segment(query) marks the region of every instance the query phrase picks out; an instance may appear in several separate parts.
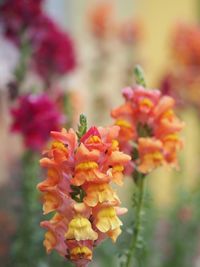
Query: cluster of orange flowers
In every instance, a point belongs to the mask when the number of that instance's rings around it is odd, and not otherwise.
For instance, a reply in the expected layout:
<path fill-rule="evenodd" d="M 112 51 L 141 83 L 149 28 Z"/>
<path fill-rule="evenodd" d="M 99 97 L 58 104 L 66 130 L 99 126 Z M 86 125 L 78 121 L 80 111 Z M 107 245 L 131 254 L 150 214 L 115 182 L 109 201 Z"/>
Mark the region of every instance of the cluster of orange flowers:
<path fill-rule="evenodd" d="M 194 106 L 199 112 L 200 103 L 199 99 L 200 91 L 199 93 L 200 81 L 200 69 L 200 29 L 199 25 L 178 24 L 178 26 L 176 27 L 172 41 L 172 53 L 175 63 L 166 74 L 162 77 L 161 81 L 160 88 L 164 94 L 170 95 L 176 98 L 178 103 L 180 107 L 184 107 L 188 105 Z"/>
<path fill-rule="evenodd" d="M 173 41 L 173 53 L 175 57 L 176 61 L 182 65 L 191 66 L 199 66 L 200 64 L 200 29 L 199 25 L 193 25 L 179 24 L 176 28 Z"/>
<path fill-rule="evenodd" d="M 179 137 L 179 133 L 182 129 L 184 125 L 176 116 L 173 109 L 174 107 L 174 99 L 168 96 L 162 96 L 160 91 L 158 90 L 147 89 L 138 85 L 137 86 L 125 88 L 123 91 L 123 95 L 125 99 L 125 103 L 112 111 L 111 115 L 115 120 L 115 125 L 120 126 L 119 138 L 121 149 L 131 154 L 133 159 L 133 167 L 135 171 L 145 174 L 150 172 L 155 168 L 162 165 L 166 165 L 177 166 L 177 153 L 182 147 L 182 142 Z"/>
<path fill-rule="evenodd" d="M 140 21 L 136 21 L 135 19 L 130 19 L 120 24 L 117 21 L 114 6 L 111 2 L 105 1 L 100 1 L 99 3 L 92 7 L 89 13 L 89 22 L 91 31 L 94 36 L 99 39 L 105 39 L 113 35 L 117 35 L 121 40 L 123 43 L 128 44 L 133 44 L 140 40 L 142 36 L 141 33 L 141 25 Z"/>
<path fill-rule="evenodd" d="M 126 208 L 119 208 L 120 201 L 116 193 L 111 187 L 110 183 L 113 182 L 119 185 L 123 184 L 123 172 L 126 164 L 130 161 L 131 157 L 119 151 L 118 135 L 120 130 L 118 126 L 113 126 L 108 128 L 99 128 L 93 127 L 81 137 L 77 138 L 77 135 L 71 128 L 68 132 L 65 128 L 60 132 L 52 132 L 51 135 L 54 140 L 49 151 L 45 151 L 45 156 L 41 161 L 41 166 L 48 169 L 47 178 L 42 182 L 38 184 L 38 188 L 43 194 L 43 207 L 44 215 L 54 211 L 54 215 L 51 220 L 42 222 L 41 226 L 47 229 L 45 236 L 44 245 L 48 253 L 54 249 L 61 255 L 72 261 L 79 267 L 86 266 L 91 261 L 93 248 L 106 238 L 109 237 L 115 242 L 121 231 L 120 227 L 122 223 L 117 216 L 126 212 Z"/>

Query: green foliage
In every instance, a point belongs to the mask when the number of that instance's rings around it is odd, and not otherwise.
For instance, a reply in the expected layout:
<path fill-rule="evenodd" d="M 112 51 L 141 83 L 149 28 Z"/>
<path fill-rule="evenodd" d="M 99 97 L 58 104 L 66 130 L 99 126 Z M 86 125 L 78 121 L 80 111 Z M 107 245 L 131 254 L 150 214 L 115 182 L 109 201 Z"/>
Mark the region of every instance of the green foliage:
<path fill-rule="evenodd" d="M 64 114 L 67 114 L 67 126 L 66 124 L 67 128 L 68 128 L 72 126 L 73 116 L 74 111 L 73 108 L 72 102 L 70 98 L 70 94 L 69 93 L 65 93 L 63 97 L 63 104 L 64 110 Z"/>
<path fill-rule="evenodd" d="M 26 75 L 27 71 L 27 66 L 28 60 L 30 57 L 32 51 L 31 50 L 31 46 L 29 42 L 28 43 L 25 35 L 24 32 L 21 36 L 20 53 L 20 61 L 17 68 L 16 67 L 15 73 L 16 79 L 18 84 L 22 83 Z"/>
<path fill-rule="evenodd" d="M 183 266 L 181 267 L 195 266 L 195 258 L 199 253 L 198 249 L 199 245 L 199 227 L 200 213 L 199 209 L 200 197 L 200 191 L 193 194 L 185 192 L 181 192 L 178 197 L 177 202 L 173 209 L 171 210 L 169 218 L 170 228 L 167 241 L 169 245 L 169 251 L 168 255 L 164 255 L 162 267 L 168 267 L 172 266 L 176 267 Z"/>
<path fill-rule="evenodd" d="M 11 259 L 11 266 L 20 267 L 38 267 L 40 260 L 44 257 L 45 253 L 44 249 L 42 245 L 43 237 L 43 230 L 38 226 L 42 216 L 41 211 L 41 206 L 39 203 L 39 194 L 36 188 L 38 182 L 39 172 L 38 155 L 30 151 L 27 151 L 24 156 L 22 160 L 21 186 L 21 193 L 22 205 L 20 215 L 20 221 L 15 239 L 13 243 Z"/>
<path fill-rule="evenodd" d="M 87 129 L 87 119 L 85 115 L 83 114 L 81 114 L 80 117 L 79 121 L 78 130 L 76 133 L 78 137 L 78 138 L 80 142 L 81 137 L 86 133 Z"/>
<path fill-rule="evenodd" d="M 144 227 L 143 232 L 145 243 L 142 250 L 137 250 L 136 254 L 137 258 L 134 267 L 172 267 L 189 267 L 187 266 L 193 267 L 197 266 L 195 261 L 199 252 L 199 227 L 200 213 L 199 209 L 200 199 L 200 192 L 192 193 L 182 192 L 177 195 L 177 202 L 169 209 L 165 209 L 165 213 L 161 213 L 152 206 L 152 200 L 151 203 L 151 208 L 146 209 L 146 221 L 143 222 Z"/>

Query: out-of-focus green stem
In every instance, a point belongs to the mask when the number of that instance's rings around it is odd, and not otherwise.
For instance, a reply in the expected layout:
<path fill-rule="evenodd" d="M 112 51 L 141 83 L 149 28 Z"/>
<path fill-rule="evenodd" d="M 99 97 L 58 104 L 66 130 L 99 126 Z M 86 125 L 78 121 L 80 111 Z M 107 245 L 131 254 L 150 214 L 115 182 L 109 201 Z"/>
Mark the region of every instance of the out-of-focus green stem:
<path fill-rule="evenodd" d="M 31 52 L 31 48 L 28 40 L 27 39 L 25 34 L 22 34 L 21 38 L 20 51 L 20 56 L 19 63 L 15 71 L 15 75 L 18 87 L 24 80 L 27 72 L 27 66 L 28 60 L 30 56 Z"/>
<path fill-rule="evenodd" d="M 143 209 L 144 198 L 145 186 L 145 178 L 141 176 L 138 180 L 137 182 L 138 190 L 138 198 L 137 202 L 136 211 L 134 219 L 134 231 L 131 240 L 130 245 L 127 256 L 125 267 L 131 267 L 132 260 L 135 254 L 135 251 L 137 247 L 138 239 L 138 238 L 140 234 L 142 217 Z"/>
<path fill-rule="evenodd" d="M 29 266 L 33 267 L 37 267 L 40 260 L 41 256 L 44 252 L 42 245 L 42 232 L 39 227 L 40 215 L 40 206 L 38 200 L 39 195 L 36 186 L 38 179 L 39 173 L 38 154 L 31 151 L 26 151 L 22 159 L 21 190 L 21 195 L 22 205 L 20 217 L 19 226 L 17 233 L 16 238 L 13 245 L 13 250 L 11 264 L 14 264 L 15 267 L 25 267 Z"/>
<path fill-rule="evenodd" d="M 69 92 L 67 93 L 65 93 L 63 97 L 63 107 L 64 113 L 67 117 L 67 126 L 66 124 L 67 128 L 68 128 L 72 127 L 73 121 L 73 109 L 70 96 Z"/>
<path fill-rule="evenodd" d="M 135 210 L 136 208 L 134 219 L 134 226 L 133 233 L 131 239 L 130 244 L 127 255 L 126 256 L 126 260 L 124 264 L 123 263 L 123 267 L 131 267 L 132 261 L 133 257 L 134 258 L 137 247 L 139 240 L 141 229 L 142 220 L 143 208 L 144 199 L 145 187 L 145 175 L 137 171 L 137 175 L 133 177 L 135 182 L 137 186 L 138 192 L 136 201 L 136 205 Z M 135 79 L 136 79 L 136 83 L 143 86 L 144 87 L 146 87 L 146 83 L 144 73 L 142 68 L 138 65 L 136 65 L 134 69 Z M 138 135 L 141 136 L 148 136 L 148 129 L 144 129 L 144 127 L 138 127 Z"/>

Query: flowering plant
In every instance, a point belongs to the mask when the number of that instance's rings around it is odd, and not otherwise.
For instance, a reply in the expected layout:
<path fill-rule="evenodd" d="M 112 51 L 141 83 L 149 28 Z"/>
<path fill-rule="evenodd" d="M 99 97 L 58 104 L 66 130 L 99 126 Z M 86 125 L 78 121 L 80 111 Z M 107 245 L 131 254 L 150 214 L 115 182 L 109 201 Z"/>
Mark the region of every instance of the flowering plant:
<path fill-rule="evenodd" d="M 0 23 L 2 26 L 5 35 L 14 40 L 17 41 L 22 32 L 33 25 L 37 19 L 42 13 L 42 9 L 41 7 L 43 0 L 27 0 L 29 1 L 23 0 L 6 0 L 1 2 L 0 5 L 0 15 L 1 13 Z"/>
<path fill-rule="evenodd" d="M 200 41 L 200 30 L 199 25 L 178 24 L 175 29 L 174 34 L 172 38 L 172 47 L 171 51 L 175 65 L 174 63 L 171 69 L 166 73 L 163 76 L 160 83 L 160 88 L 163 93 L 174 97 L 177 99 L 178 107 L 183 108 L 190 106 L 194 106 L 199 112 L 199 105 L 200 107 L 199 98 L 199 90 L 200 78 L 199 74 L 200 62 L 200 51 L 199 47 Z"/>
<path fill-rule="evenodd" d="M 119 137 L 120 149 L 129 153 L 132 157 L 132 161 L 128 163 L 127 169 L 132 175 L 136 185 L 136 197 L 134 193 L 135 210 L 133 232 L 128 252 L 125 253 L 125 258 L 121 265 L 124 267 L 130 267 L 132 263 L 132 258 L 135 257 L 136 251 L 142 239 L 141 230 L 145 189 L 145 177 L 157 167 L 165 165 L 169 165 L 173 167 L 177 167 L 177 153 L 183 146 L 182 141 L 179 136 L 179 134 L 185 124 L 180 121 L 173 111 L 175 102 L 173 98 L 168 96 L 163 96 L 159 90 L 145 88 L 146 86 L 142 70 L 137 66 L 135 70 L 136 78 L 138 84 L 132 87 L 125 88 L 123 91 L 123 95 L 125 99 L 125 103 L 111 112 L 112 117 L 115 119 L 115 125 L 120 127 Z"/>
<path fill-rule="evenodd" d="M 65 75 L 72 71 L 76 65 L 76 60 L 74 43 L 69 33 L 64 32 L 52 19 L 43 12 L 42 7 L 43 0 L 35 0 L 37 1 L 29 0 L 28 1 L 22 0 L 5 0 L 0 6 L 0 26 L 4 35 L 9 38 L 16 46 L 19 49 L 20 55 L 19 63 L 15 71 L 16 81 L 17 85 L 14 87 L 18 87 L 24 80 L 28 69 L 29 70 L 36 72 L 40 77 L 44 83 L 45 87 L 50 87 L 52 83 L 56 81 L 58 77 Z"/>
<path fill-rule="evenodd" d="M 74 43 L 70 35 L 62 30 L 46 15 L 41 15 L 36 21 L 32 28 L 29 29 L 30 38 L 32 45 L 33 54 L 31 63 L 33 68 L 44 80 L 47 85 L 52 82 L 57 78 L 70 72 L 75 68 L 76 64 L 76 59 L 75 52 Z"/>
<path fill-rule="evenodd" d="M 91 261 L 93 248 L 109 236 L 115 242 L 121 232 L 120 227 L 123 223 L 119 220 L 118 216 L 126 212 L 126 208 L 119 208 L 120 201 L 116 193 L 111 186 L 111 181 L 121 186 L 123 183 L 123 173 L 125 165 L 132 159 L 127 155 L 119 151 L 119 144 L 117 140 L 119 131 L 119 126 L 114 126 L 106 128 L 100 128 L 92 127 L 87 132 L 86 120 L 83 114 L 80 118 L 80 123 L 77 134 L 71 128 L 68 132 L 65 128 L 60 132 L 50 132 L 54 140 L 51 146 L 50 150 L 46 151 L 45 156 L 40 162 L 42 167 L 48 168 L 47 179 L 38 184 L 38 188 L 43 194 L 43 208 L 44 214 L 55 212 L 51 220 L 42 222 L 41 226 L 47 229 L 45 236 L 44 244 L 48 253 L 54 249 L 61 255 L 72 261 L 78 266 L 86 266 Z"/>
<path fill-rule="evenodd" d="M 174 108 L 175 102 L 173 98 L 168 96 L 163 96 L 159 90 L 153 89 L 146 89 L 143 84 L 123 89 L 123 95 L 125 99 L 125 103 L 111 112 L 112 117 L 115 119 L 115 125 L 121 126 L 119 135 L 120 147 L 123 151 L 129 151 L 129 153 L 133 155 L 134 171 L 146 174 L 150 172 L 154 169 L 159 166 L 168 164 L 174 167 L 177 167 L 177 153 L 182 147 L 182 142 L 178 135 L 184 125 L 177 117 L 174 112 Z"/>

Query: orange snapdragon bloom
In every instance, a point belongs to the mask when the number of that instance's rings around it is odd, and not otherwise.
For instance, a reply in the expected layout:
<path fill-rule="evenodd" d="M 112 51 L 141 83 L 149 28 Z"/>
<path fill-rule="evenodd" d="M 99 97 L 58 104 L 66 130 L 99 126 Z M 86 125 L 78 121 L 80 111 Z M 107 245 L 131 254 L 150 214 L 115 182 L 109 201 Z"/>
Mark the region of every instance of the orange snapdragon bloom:
<path fill-rule="evenodd" d="M 117 216 L 122 214 L 127 211 L 118 212 L 120 203 L 117 193 L 111 188 L 111 182 L 122 184 L 125 165 L 130 161 L 131 157 L 119 151 L 119 142 L 117 141 L 120 129 L 117 125 L 107 128 L 99 128 L 93 127 L 88 131 L 78 140 L 76 133 L 72 130 L 67 131 L 64 129 L 60 132 L 52 132 L 51 134 L 54 140 L 50 149 L 44 153 L 44 158 L 40 161 L 42 167 L 47 168 L 47 178 L 42 182 L 38 184 L 38 188 L 43 194 L 42 200 L 44 214 L 52 212 L 57 212 L 50 221 L 41 222 L 41 226 L 47 229 L 45 236 L 44 245 L 48 253 L 54 249 L 61 255 L 74 262 L 77 267 L 87 266 L 88 262 L 92 260 L 93 248 L 107 237 L 110 237 L 114 243 L 121 232 L 120 227 L 122 223 Z"/>
<path fill-rule="evenodd" d="M 172 49 L 173 55 L 178 63 L 184 66 L 199 66 L 200 64 L 200 28 L 198 24 L 196 25 L 189 25 L 182 23 L 180 23 L 176 26 L 172 42 Z"/>
<path fill-rule="evenodd" d="M 121 150 L 128 152 L 133 156 L 133 162 L 135 170 L 145 174 L 162 165 L 167 164 L 177 167 L 177 152 L 182 148 L 183 144 L 182 140 L 179 138 L 179 134 L 185 124 L 177 118 L 174 112 L 174 108 L 175 102 L 173 98 L 168 96 L 162 96 L 160 91 L 157 90 L 147 89 L 139 85 L 123 89 L 123 95 L 125 99 L 125 104 L 115 109 L 110 113 L 115 120 L 115 124 L 120 126 L 120 133 L 119 138 Z"/>
<path fill-rule="evenodd" d="M 162 142 L 153 138 L 139 138 L 138 142 L 139 162 L 138 170 L 143 173 L 146 173 L 151 171 L 155 168 L 164 164 L 165 160 L 164 158 L 162 148 L 163 150 Z"/>
<path fill-rule="evenodd" d="M 108 183 L 93 184 L 89 183 L 85 185 L 84 188 L 86 195 L 83 200 L 85 204 L 89 206 L 90 207 L 95 207 L 98 203 L 102 204 L 103 203 L 114 203 L 112 204 L 120 203 L 119 199 L 117 195 L 113 190 Z"/>
<path fill-rule="evenodd" d="M 104 2 L 99 3 L 95 6 L 93 6 L 89 13 L 89 21 L 92 34 L 97 38 L 103 39 L 113 32 L 116 26 L 114 20 L 114 9 L 112 4 L 106 1 Z"/>

